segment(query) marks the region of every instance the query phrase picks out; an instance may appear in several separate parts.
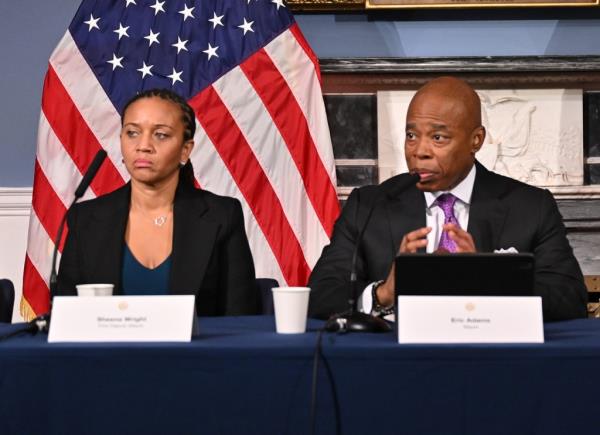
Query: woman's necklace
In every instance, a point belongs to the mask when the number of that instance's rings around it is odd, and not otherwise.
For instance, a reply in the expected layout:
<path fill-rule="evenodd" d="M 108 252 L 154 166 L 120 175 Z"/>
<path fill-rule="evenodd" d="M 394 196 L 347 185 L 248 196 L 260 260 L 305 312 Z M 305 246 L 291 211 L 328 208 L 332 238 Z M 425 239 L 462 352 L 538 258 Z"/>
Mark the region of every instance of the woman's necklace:
<path fill-rule="evenodd" d="M 171 211 L 167 211 L 167 213 L 160 215 L 157 216 L 152 219 L 155 226 L 160 227 L 164 226 L 164 224 L 168 221 L 170 214 L 171 216 L 172 211 L 170 210 Z"/>
<path fill-rule="evenodd" d="M 152 216 L 153 213 L 144 209 L 144 208 L 140 206 L 133 200 L 131 206 L 131 211 L 137 214 L 145 220 L 150 219 L 156 227 L 163 227 L 168 221 L 173 211 L 173 203 L 166 211 L 165 208 L 167 207 L 159 207 L 163 210 L 157 210 L 158 212 L 162 212 L 162 214 Z"/>
<path fill-rule="evenodd" d="M 156 226 L 161 227 L 166 223 L 168 215 L 162 215 L 154 218 L 153 221 Z"/>
<path fill-rule="evenodd" d="M 169 211 L 165 214 L 160 215 L 153 217 L 149 216 L 145 213 L 140 210 L 138 212 L 144 220 L 149 219 L 152 221 L 155 226 L 159 227 L 163 227 L 167 222 L 171 213 L 171 211 Z"/>

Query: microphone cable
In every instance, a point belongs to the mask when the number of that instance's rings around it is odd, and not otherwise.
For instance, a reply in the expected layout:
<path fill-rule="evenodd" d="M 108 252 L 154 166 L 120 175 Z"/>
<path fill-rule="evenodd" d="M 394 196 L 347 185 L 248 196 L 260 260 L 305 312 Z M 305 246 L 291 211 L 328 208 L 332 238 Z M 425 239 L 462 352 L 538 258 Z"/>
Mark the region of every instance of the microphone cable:
<path fill-rule="evenodd" d="M 313 359 L 311 390 L 310 417 L 310 435 L 316 435 L 316 413 L 318 382 L 319 363 L 321 360 L 324 366 L 331 391 L 334 409 L 335 425 L 335 431 L 336 435 L 341 435 L 341 419 L 339 401 L 333 373 L 329 364 L 329 363 L 322 353 L 322 337 L 324 332 L 326 332 L 326 325 L 317 331 L 317 337 Z"/>
<path fill-rule="evenodd" d="M 4 341 L 10 338 L 20 335 L 24 333 L 29 333 L 33 336 L 39 332 L 45 332 L 48 330 L 49 320 L 49 315 L 45 315 L 39 316 L 27 323 L 25 325 L 10 332 L 0 335 L 0 341 Z"/>

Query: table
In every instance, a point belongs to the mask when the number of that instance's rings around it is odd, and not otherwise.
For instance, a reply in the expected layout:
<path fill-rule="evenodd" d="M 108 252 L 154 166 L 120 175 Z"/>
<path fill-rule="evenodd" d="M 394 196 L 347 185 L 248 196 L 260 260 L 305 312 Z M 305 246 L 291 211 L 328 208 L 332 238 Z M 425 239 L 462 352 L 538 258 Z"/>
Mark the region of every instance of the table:
<path fill-rule="evenodd" d="M 323 323 L 310 320 L 310 333 L 299 335 L 275 335 L 273 317 L 200 318 L 201 336 L 185 344 L 48 344 L 44 335 L 16 337 L 0 343 L 0 434 L 22 434 L 309 434 L 309 412 L 312 360 L 317 330 Z M 586 319 L 545 325 L 546 343 L 534 345 L 398 345 L 394 334 L 324 334 L 321 347 L 332 374 L 331 380 L 321 365 L 318 381 L 317 434 L 335 434 L 335 409 L 330 380 L 338 396 L 342 434 L 577 434 L 597 432 L 600 394 L 585 382 L 598 376 L 600 369 L 600 320 Z M 0 335 L 16 326 L 0 324 Z"/>

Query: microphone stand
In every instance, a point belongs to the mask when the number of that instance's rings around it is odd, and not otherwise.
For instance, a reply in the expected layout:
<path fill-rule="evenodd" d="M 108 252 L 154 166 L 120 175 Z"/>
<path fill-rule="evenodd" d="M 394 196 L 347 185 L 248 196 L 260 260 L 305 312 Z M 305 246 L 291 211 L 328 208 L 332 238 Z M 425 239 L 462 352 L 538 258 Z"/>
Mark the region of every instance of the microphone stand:
<path fill-rule="evenodd" d="M 57 234 L 55 241 L 51 265 L 51 272 L 49 280 L 50 304 L 50 310 L 51 312 L 52 302 L 53 298 L 56 293 L 57 289 L 57 272 L 56 268 L 58 249 L 60 243 L 62 239 L 68 211 L 76 203 L 79 198 L 75 197 L 71 204 L 69 206 L 66 213 L 62 217 Z"/>
<path fill-rule="evenodd" d="M 73 206 L 83 195 L 89 186 L 107 155 L 107 152 L 103 149 L 99 149 L 75 191 L 73 200 L 62 218 L 54 244 L 51 267 L 51 272 L 49 280 L 49 312 L 37 317 L 30 322 L 28 331 L 35 333 L 39 331 L 48 331 L 50 320 L 53 297 L 57 294 L 58 274 L 56 268 L 57 258 L 59 246 L 62 238 L 68 212 Z"/>
<path fill-rule="evenodd" d="M 334 315 L 327 320 L 325 327 L 326 330 L 332 332 L 388 332 L 392 330 L 391 326 L 383 319 L 370 314 L 358 311 L 358 299 L 360 292 L 357 281 L 357 270 L 358 251 L 368 224 L 377 205 L 384 199 L 393 198 L 403 191 L 417 183 L 420 179 L 419 174 L 412 174 L 401 183 L 387 191 L 384 189 L 384 197 L 376 200 L 370 208 L 364 223 L 358 236 L 354 247 L 352 259 L 352 266 L 350 276 L 350 287 L 349 309 L 345 313 Z"/>

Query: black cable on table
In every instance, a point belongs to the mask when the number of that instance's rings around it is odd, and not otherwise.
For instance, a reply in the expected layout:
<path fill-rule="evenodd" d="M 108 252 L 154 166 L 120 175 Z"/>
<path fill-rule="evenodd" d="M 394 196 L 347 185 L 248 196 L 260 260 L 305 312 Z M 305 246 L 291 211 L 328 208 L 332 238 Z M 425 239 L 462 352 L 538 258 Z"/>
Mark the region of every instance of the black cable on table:
<path fill-rule="evenodd" d="M 316 414 L 317 396 L 319 361 L 322 360 L 326 371 L 332 396 L 334 407 L 334 411 L 336 435 L 341 435 L 341 422 L 339 402 L 332 370 L 327 360 L 322 353 L 322 336 L 325 331 L 324 327 L 317 332 L 317 340 L 313 360 L 313 364 L 311 388 L 310 422 L 310 431 L 311 435 L 316 435 Z"/>
<path fill-rule="evenodd" d="M 49 315 L 45 315 L 39 316 L 27 323 L 22 327 L 14 330 L 10 332 L 0 335 L 0 342 L 16 336 L 20 335 L 24 333 L 29 333 L 33 335 L 39 332 L 44 332 L 48 331 L 49 321 Z"/>

